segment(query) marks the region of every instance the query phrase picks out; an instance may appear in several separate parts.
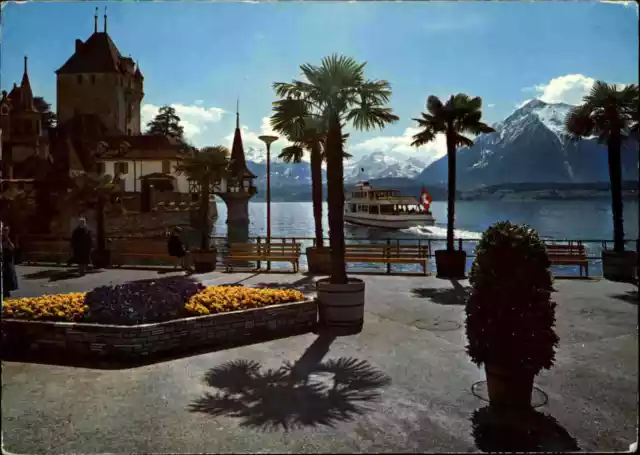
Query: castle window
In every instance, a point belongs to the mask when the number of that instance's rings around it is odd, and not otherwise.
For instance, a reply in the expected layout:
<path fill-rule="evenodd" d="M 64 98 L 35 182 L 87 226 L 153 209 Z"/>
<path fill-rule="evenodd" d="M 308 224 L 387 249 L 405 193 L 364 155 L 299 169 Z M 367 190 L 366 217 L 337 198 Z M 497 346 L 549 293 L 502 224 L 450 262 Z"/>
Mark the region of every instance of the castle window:
<path fill-rule="evenodd" d="M 106 167 L 104 162 L 100 162 L 98 163 L 97 164 L 98 169 L 97 171 L 99 175 L 104 175 L 106 171 Z"/>
<path fill-rule="evenodd" d="M 118 162 L 114 163 L 114 171 L 116 175 L 126 175 L 128 172 L 128 163 L 126 162 Z"/>
<path fill-rule="evenodd" d="M 82 75 L 77 75 L 77 82 L 80 86 L 82 83 Z"/>
<path fill-rule="evenodd" d="M 168 160 L 163 160 L 162 163 L 162 173 L 168 174 L 171 173 L 171 162 Z"/>
<path fill-rule="evenodd" d="M 96 80 L 96 76 L 95 75 L 91 75 L 90 80 L 91 80 L 91 84 L 94 85 L 95 85 Z"/>

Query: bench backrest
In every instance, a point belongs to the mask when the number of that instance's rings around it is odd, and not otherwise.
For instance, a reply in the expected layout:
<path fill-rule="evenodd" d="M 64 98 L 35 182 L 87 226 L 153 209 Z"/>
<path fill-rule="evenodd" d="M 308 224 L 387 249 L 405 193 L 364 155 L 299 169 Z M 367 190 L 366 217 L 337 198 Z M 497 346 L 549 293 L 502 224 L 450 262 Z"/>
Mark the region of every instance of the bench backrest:
<path fill-rule="evenodd" d="M 269 244 L 263 243 L 231 243 L 229 246 L 229 253 L 234 254 L 265 255 L 263 254 L 278 255 L 283 255 L 300 254 L 301 245 L 298 243 L 273 243 Z"/>
<path fill-rule="evenodd" d="M 368 256 L 379 257 L 428 257 L 428 246 L 406 245 L 372 244 L 350 244 L 345 246 L 345 254 L 351 257 L 355 257 L 359 256 L 364 257 Z"/>
<path fill-rule="evenodd" d="M 581 256 L 585 255 L 585 248 L 583 244 L 550 244 L 546 246 L 548 254 L 552 256 L 556 256 L 560 255 L 567 256 L 573 256 L 571 255 Z"/>
<path fill-rule="evenodd" d="M 111 246 L 112 250 L 122 254 L 130 253 L 137 254 L 143 254 L 147 253 L 156 255 L 157 254 L 168 254 L 168 239 L 161 238 L 155 239 L 141 238 L 139 239 L 114 239 Z"/>

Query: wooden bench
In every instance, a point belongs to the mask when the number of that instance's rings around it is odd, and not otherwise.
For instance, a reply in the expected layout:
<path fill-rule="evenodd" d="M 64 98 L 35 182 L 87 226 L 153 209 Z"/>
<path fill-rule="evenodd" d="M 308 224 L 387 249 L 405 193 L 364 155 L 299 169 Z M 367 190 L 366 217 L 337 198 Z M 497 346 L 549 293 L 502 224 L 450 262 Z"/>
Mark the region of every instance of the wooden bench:
<path fill-rule="evenodd" d="M 345 262 L 350 263 L 356 262 L 367 263 L 387 263 L 387 273 L 391 273 L 391 264 L 420 264 L 424 275 L 427 275 L 427 266 L 429 251 L 427 246 L 409 245 L 371 244 L 347 244 L 345 247 Z"/>
<path fill-rule="evenodd" d="M 584 270 L 584 276 L 588 278 L 588 258 L 585 251 L 584 245 L 580 243 L 570 243 L 568 244 L 547 244 L 546 247 L 549 259 L 552 265 L 578 265 L 580 268 L 580 276 L 583 277 L 583 268 Z"/>
<path fill-rule="evenodd" d="M 132 264 L 140 263 L 135 260 L 145 259 L 160 260 L 170 263 L 175 266 L 180 266 L 180 259 L 169 255 L 167 242 L 169 238 L 156 238 L 152 239 L 146 238 L 131 238 L 127 239 L 113 239 L 110 244 L 111 256 L 112 265 L 121 266 L 131 261 Z"/>
<path fill-rule="evenodd" d="M 24 239 L 20 245 L 21 259 L 24 264 L 31 264 L 41 262 L 52 262 L 58 264 L 67 262 L 72 255 L 71 252 L 70 240 L 66 239 L 50 239 L 46 240 L 34 239 Z"/>
<path fill-rule="evenodd" d="M 296 273 L 299 269 L 299 261 L 301 253 L 301 245 L 298 243 L 290 243 L 232 243 L 229 245 L 228 252 L 226 259 L 226 268 L 227 272 L 232 271 L 232 261 L 255 261 L 259 262 L 263 261 L 272 262 L 290 262 L 293 267 L 293 272 Z"/>

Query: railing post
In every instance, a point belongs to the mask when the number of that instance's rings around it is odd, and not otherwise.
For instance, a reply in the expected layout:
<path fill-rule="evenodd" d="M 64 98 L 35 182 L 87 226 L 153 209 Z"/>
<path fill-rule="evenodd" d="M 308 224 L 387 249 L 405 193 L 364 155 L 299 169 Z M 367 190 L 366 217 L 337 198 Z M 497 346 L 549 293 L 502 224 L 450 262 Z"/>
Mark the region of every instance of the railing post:
<path fill-rule="evenodd" d="M 257 250 L 258 256 L 259 256 L 261 252 L 261 248 L 260 246 L 261 242 L 261 238 L 259 235 L 256 239 L 256 243 L 258 244 Z M 261 267 L 261 262 L 259 259 L 257 262 L 257 268 L 260 269 Z"/>
<path fill-rule="evenodd" d="M 387 274 L 390 274 L 391 270 L 390 255 L 390 247 L 391 239 L 388 238 L 387 241 L 386 256 L 387 254 Z"/>
<path fill-rule="evenodd" d="M 463 242 L 461 238 L 459 238 L 458 241 L 458 245 L 459 251 L 462 251 Z"/>

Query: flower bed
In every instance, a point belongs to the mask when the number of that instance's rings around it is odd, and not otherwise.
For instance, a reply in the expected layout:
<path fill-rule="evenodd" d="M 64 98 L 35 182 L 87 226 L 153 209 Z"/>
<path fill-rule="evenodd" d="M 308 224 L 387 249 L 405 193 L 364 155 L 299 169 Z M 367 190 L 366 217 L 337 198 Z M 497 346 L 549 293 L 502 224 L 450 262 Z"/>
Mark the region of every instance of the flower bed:
<path fill-rule="evenodd" d="M 178 278 L 142 281 L 113 286 L 101 286 L 87 293 L 70 293 L 26 298 L 6 299 L 3 305 L 3 318 L 52 321 L 79 322 L 90 322 L 104 324 L 127 325 L 142 324 L 167 321 L 180 318 L 213 314 L 256 308 L 304 300 L 304 294 L 298 290 L 266 289 L 258 289 L 239 286 L 212 286 L 206 287 L 197 282 Z"/>
<path fill-rule="evenodd" d="M 251 342 L 265 336 L 273 336 L 279 333 L 300 333 L 312 330 L 317 320 L 317 302 L 307 299 L 300 291 L 219 286 L 206 287 L 182 278 L 185 283 L 169 279 L 133 283 L 119 286 L 104 286 L 87 293 L 64 294 L 29 298 L 8 299 L 3 303 L 2 334 L 2 353 L 11 353 L 34 350 L 115 357 L 119 359 L 134 358 L 232 342 Z"/>

